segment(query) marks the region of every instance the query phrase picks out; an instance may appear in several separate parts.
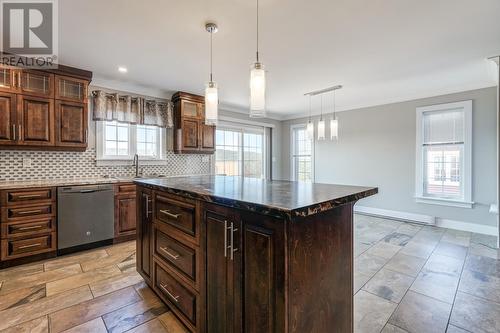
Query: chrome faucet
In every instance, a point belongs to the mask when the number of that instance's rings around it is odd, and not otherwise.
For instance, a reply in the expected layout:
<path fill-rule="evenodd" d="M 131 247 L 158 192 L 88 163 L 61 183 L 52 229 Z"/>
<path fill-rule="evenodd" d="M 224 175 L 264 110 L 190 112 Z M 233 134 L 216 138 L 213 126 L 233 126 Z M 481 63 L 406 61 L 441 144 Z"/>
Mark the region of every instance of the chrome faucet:
<path fill-rule="evenodd" d="M 136 154 L 135 153 L 133 161 L 133 165 L 134 165 L 136 170 L 135 171 L 135 176 L 138 177 L 139 177 L 139 156 L 140 155 Z"/>

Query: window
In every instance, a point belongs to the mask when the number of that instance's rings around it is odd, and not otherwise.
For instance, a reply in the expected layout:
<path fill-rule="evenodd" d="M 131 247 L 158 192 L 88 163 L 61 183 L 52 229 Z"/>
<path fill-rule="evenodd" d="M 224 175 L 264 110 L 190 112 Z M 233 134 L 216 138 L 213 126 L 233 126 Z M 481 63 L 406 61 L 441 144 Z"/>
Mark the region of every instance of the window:
<path fill-rule="evenodd" d="M 297 125 L 291 127 L 292 143 L 291 145 L 292 149 L 292 168 L 293 180 L 300 181 L 307 181 L 312 182 L 314 178 L 313 171 L 313 142 L 307 135 L 306 125 Z"/>
<path fill-rule="evenodd" d="M 417 108 L 417 164 L 416 168 L 417 172 L 416 196 L 418 202 L 449 205 L 467 208 L 472 208 L 471 187 L 472 165 L 471 161 L 472 119 L 472 100 L 463 102 L 453 103 L 427 107 Z"/>
<path fill-rule="evenodd" d="M 216 174 L 235 176 L 241 176 L 253 178 L 265 178 L 266 153 L 265 144 L 265 132 L 263 128 L 253 127 L 240 127 L 235 125 L 223 124 L 216 129 L 216 153 L 215 170 Z"/>
<path fill-rule="evenodd" d="M 162 157 L 162 147 L 161 140 L 164 130 L 155 126 L 135 125 L 113 121 L 99 121 L 97 124 L 97 160 L 131 160 L 136 153 L 144 160 L 160 160 Z"/>

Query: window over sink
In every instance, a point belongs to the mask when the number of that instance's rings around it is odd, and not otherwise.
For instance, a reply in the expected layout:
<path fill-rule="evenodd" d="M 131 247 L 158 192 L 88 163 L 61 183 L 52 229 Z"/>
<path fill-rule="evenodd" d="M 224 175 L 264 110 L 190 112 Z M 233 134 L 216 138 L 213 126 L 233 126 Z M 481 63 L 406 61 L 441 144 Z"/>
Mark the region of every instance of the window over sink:
<path fill-rule="evenodd" d="M 165 129 L 156 126 L 136 125 L 114 121 L 97 121 L 97 129 L 96 141 L 97 150 L 97 161 L 127 161 L 128 165 L 132 161 L 135 154 L 138 154 L 141 160 L 152 161 L 157 161 L 164 158 L 164 148 Z"/>

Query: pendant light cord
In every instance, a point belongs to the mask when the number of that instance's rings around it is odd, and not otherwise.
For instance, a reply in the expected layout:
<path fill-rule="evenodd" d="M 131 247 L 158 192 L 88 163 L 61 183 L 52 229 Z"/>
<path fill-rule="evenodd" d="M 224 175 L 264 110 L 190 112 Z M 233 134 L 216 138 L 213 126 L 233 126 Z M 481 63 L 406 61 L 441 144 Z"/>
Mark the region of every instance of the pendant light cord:
<path fill-rule="evenodd" d="M 213 33 L 211 30 L 210 35 L 210 82 L 213 82 Z"/>
<path fill-rule="evenodd" d="M 335 121 L 336 117 L 336 93 L 334 89 L 333 94 L 333 118 Z"/>
<path fill-rule="evenodd" d="M 320 121 L 322 120 L 323 106 L 323 95 L 319 96 L 321 97 L 321 108 Z"/>
<path fill-rule="evenodd" d="M 311 97 L 309 94 L 309 122 L 311 122 L 312 110 L 312 106 Z"/>
<path fill-rule="evenodd" d="M 259 0 L 257 0 L 256 11 L 256 28 L 257 32 L 256 37 L 257 35 L 256 42 L 256 59 L 258 63 L 259 61 Z"/>

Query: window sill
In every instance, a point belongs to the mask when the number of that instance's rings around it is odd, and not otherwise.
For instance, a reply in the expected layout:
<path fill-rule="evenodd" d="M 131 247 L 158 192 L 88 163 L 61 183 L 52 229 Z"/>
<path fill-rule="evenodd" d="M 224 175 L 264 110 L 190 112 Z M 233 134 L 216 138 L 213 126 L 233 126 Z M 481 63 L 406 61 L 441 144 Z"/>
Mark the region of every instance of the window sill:
<path fill-rule="evenodd" d="M 475 203 L 473 202 L 456 200 L 439 198 L 425 197 L 418 196 L 416 197 L 415 198 L 417 203 L 431 204 L 436 205 L 446 206 L 472 209 Z"/>
<path fill-rule="evenodd" d="M 133 161 L 133 159 L 124 158 L 122 159 L 96 159 L 96 166 L 130 166 L 130 167 L 134 166 Z M 156 165 L 165 165 L 167 161 L 166 159 L 147 159 L 145 158 L 141 159 L 140 157 L 139 162 L 139 167 L 145 166 Z"/>

